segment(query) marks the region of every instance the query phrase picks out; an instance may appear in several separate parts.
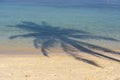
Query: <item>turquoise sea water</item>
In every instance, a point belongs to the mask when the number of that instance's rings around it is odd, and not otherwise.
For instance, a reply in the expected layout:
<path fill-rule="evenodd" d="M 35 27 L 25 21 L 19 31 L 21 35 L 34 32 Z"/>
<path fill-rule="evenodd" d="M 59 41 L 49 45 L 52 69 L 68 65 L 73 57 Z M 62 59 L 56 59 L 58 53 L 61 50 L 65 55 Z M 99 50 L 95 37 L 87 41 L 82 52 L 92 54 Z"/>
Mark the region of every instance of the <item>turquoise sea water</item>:
<path fill-rule="evenodd" d="M 20 47 L 24 46 L 29 47 L 27 46 L 33 47 L 33 45 L 32 38 L 28 39 L 29 38 L 24 39 L 18 38 L 19 39 L 10 40 L 9 37 L 13 35 L 20 34 L 22 33 L 20 29 L 19 29 L 8 27 L 8 25 L 15 25 L 20 23 L 23 21 L 30 21 L 39 24 L 41 24 L 42 21 L 45 21 L 51 25 L 56 26 L 58 26 L 62 28 L 69 28 L 81 30 L 86 31 L 92 33 L 96 35 L 104 36 L 114 38 L 120 40 L 120 9 L 116 8 L 107 8 L 85 7 L 73 7 L 75 8 L 69 7 L 53 7 L 45 6 L 31 5 L 13 4 L 2 4 L 1 2 L 0 7 L 0 46 L 14 46 L 14 47 L 19 45 Z M 87 40 L 83 40 L 83 41 L 109 48 L 114 49 L 120 49 L 120 42 L 111 41 L 107 40 L 101 40 L 89 39 Z"/>

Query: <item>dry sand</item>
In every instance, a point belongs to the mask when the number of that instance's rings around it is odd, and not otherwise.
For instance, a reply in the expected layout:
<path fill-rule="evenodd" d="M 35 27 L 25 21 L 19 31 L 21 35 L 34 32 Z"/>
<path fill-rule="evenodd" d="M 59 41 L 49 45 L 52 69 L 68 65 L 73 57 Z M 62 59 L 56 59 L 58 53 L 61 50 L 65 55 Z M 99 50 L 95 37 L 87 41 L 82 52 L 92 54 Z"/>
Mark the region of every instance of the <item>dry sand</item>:
<path fill-rule="evenodd" d="M 38 54 L 34 55 L 2 55 L 1 53 L 0 58 L 0 80 L 120 80 L 120 63 L 113 61 L 108 59 L 100 58 L 86 54 L 80 55 L 82 56 L 90 59 L 94 61 L 102 67 L 97 67 L 86 63 L 81 61 L 79 61 L 70 56 L 66 55 L 51 55 L 50 57 L 46 57 Z M 111 56 L 115 58 L 120 59 L 120 55 L 114 55 L 112 54 L 107 56 Z"/>

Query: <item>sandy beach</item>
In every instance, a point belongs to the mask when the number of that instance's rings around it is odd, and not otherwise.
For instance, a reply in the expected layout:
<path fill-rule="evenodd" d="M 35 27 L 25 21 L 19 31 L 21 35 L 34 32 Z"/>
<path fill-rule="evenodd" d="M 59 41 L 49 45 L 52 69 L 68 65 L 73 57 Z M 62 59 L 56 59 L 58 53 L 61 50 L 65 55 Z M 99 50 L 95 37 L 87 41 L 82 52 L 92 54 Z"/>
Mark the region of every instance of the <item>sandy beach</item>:
<path fill-rule="evenodd" d="M 0 80 L 120 80 L 120 0 L 0 0 Z"/>
<path fill-rule="evenodd" d="M 0 57 L 0 80 L 120 80 L 120 63 L 115 61 L 103 58 L 96 57 L 88 54 L 83 53 L 79 53 L 84 57 L 90 59 L 100 65 L 100 67 L 97 67 L 93 65 L 91 65 L 85 62 L 78 60 L 75 59 L 71 56 L 65 54 L 59 55 L 55 55 L 51 54 L 49 57 L 45 57 L 45 56 L 39 54 L 33 55 L 28 54 L 24 55 L 13 55 L 5 54 L 7 55 L 1 54 Z M 120 55 L 118 55 L 103 53 L 107 55 L 107 56 L 111 56 L 117 59 L 120 59 Z"/>

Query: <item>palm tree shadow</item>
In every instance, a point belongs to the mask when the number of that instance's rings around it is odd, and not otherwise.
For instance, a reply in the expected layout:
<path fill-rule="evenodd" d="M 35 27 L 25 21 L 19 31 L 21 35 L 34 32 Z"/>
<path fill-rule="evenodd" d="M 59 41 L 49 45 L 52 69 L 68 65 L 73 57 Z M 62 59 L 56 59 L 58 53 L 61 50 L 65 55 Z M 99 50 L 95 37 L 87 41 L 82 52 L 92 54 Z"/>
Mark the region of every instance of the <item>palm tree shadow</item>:
<path fill-rule="evenodd" d="M 115 61 L 120 62 L 120 60 L 104 55 L 96 52 L 93 50 L 98 50 L 106 52 L 113 54 L 119 54 L 119 52 L 116 52 L 106 48 L 96 45 L 81 41 L 81 40 L 88 39 L 97 39 L 97 40 L 101 39 L 105 40 L 116 41 L 116 42 L 120 40 L 118 40 L 113 38 L 107 37 L 97 36 L 85 31 L 72 29 L 69 29 L 57 27 L 52 26 L 47 23 L 43 21 L 41 25 L 37 24 L 33 22 L 23 21 L 23 22 L 14 26 L 8 26 L 10 27 L 14 27 L 22 29 L 23 31 L 27 31 L 28 33 L 29 34 L 18 35 L 10 36 L 9 39 L 12 39 L 20 37 L 24 38 L 28 38 L 30 37 L 34 38 L 33 42 L 36 49 L 37 48 L 41 49 L 43 55 L 48 56 L 48 49 L 51 47 L 55 47 L 58 42 L 62 45 L 61 46 L 65 52 L 69 54 L 75 58 L 76 59 L 84 62 L 95 66 L 100 67 L 100 65 L 99 65 L 93 61 L 88 59 L 83 58 L 79 55 L 77 54 L 79 53 L 74 53 L 77 51 L 73 49 L 68 46 L 71 46 L 78 50 L 89 54 L 97 57 L 101 57 Z"/>

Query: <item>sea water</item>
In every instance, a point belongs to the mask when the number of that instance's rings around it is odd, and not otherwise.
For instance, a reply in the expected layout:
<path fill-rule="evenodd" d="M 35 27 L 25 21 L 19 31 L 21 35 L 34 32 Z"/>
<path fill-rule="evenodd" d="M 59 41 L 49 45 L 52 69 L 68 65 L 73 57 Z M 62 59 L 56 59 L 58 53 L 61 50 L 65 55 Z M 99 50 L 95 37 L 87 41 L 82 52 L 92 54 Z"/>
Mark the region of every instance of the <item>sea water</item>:
<path fill-rule="evenodd" d="M 0 3 L 0 46 L 5 46 L 3 47 L 9 46 L 16 47 L 18 46 L 22 48 L 23 46 L 26 47 L 32 47 L 34 48 L 32 40 L 34 39 L 30 38 L 19 38 L 11 40 L 10 41 L 9 37 L 12 36 L 19 34 L 22 34 L 26 32 L 23 32 L 19 29 L 12 27 L 8 27 L 9 25 L 13 26 L 19 24 L 23 21 L 28 21 L 33 22 L 37 24 L 41 24 L 42 21 L 44 21 L 53 26 L 63 28 L 74 29 L 81 30 L 92 33 L 92 34 L 106 37 L 110 37 L 115 39 L 120 40 L 120 10 L 119 8 L 93 7 L 83 7 L 85 6 L 77 7 L 62 7 L 50 6 L 32 5 L 33 4 L 27 5 L 23 3 L 20 4 L 16 3 L 12 3 L 8 4 L 4 3 Z M 81 40 L 92 44 L 93 44 L 108 48 L 116 50 L 120 49 L 120 43 L 119 41 L 115 41 L 94 39 L 87 39 L 85 40 Z"/>

